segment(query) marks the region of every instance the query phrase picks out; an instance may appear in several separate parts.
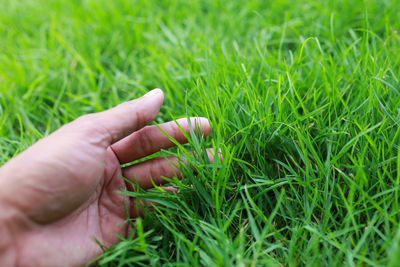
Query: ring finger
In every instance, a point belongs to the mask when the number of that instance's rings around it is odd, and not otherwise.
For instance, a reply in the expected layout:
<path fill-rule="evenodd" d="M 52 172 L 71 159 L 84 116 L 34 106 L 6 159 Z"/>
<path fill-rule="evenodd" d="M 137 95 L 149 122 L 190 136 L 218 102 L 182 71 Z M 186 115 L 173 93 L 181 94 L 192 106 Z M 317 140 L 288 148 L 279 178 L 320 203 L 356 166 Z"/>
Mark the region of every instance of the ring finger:
<path fill-rule="evenodd" d="M 178 158 L 174 157 L 166 157 L 168 158 L 159 157 L 147 161 L 123 168 L 122 171 L 122 175 L 126 178 L 131 181 L 135 184 L 138 183 L 139 187 L 146 190 L 147 189 L 153 188 L 153 184 L 160 185 L 167 183 L 169 179 L 176 177 L 181 178 L 181 172 L 179 169 L 179 165 L 186 162 L 182 159 L 180 164 Z M 212 164 L 215 154 L 213 149 L 207 149 L 207 154 L 210 161 Z"/>

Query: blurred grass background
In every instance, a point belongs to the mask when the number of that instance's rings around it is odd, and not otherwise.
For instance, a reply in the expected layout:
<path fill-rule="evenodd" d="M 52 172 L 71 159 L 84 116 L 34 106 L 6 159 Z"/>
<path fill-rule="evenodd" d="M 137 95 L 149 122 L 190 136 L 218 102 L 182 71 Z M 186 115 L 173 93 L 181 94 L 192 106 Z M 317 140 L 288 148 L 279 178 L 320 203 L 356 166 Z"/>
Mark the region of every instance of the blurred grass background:
<path fill-rule="evenodd" d="M 194 161 L 196 173 L 188 173 L 183 182 L 197 185 L 176 196 L 162 196 L 149 192 L 137 193 L 141 197 L 165 204 L 155 214 L 138 221 L 139 228 L 134 235 L 108 250 L 100 260 L 100 264 L 237 266 L 296 265 L 319 266 L 343 265 L 352 266 L 381 265 L 396 266 L 400 259 L 399 192 L 400 186 L 399 125 L 400 2 L 387 0 L 279 1 L 191 1 L 97 0 L 75 1 L 27 0 L 21 1 L 3 0 L 0 8 L 0 165 L 58 127 L 83 114 L 100 111 L 139 96 L 155 87 L 162 88 L 167 96 L 156 123 L 176 118 L 195 115 L 209 117 L 213 128 L 213 139 L 191 143 L 190 149 L 198 149 L 203 144 L 221 148 L 225 159 L 222 164 L 208 164 L 204 158 Z"/>

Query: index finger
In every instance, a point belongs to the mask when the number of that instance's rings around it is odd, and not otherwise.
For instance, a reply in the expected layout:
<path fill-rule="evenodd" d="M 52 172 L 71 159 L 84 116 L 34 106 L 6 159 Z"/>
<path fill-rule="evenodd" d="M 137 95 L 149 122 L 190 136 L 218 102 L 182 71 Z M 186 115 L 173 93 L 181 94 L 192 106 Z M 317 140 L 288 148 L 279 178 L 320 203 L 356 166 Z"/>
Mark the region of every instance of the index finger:
<path fill-rule="evenodd" d="M 136 132 L 135 132 L 114 144 L 111 147 L 118 158 L 121 164 L 127 163 L 141 158 L 150 155 L 163 149 L 167 149 L 176 145 L 156 126 L 147 126 Z M 177 124 L 187 133 L 189 134 L 190 127 L 187 119 L 185 118 L 161 124 L 159 126 L 166 134 L 182 144 L 189 142 Z M 198 126 L 204 136 L 208 136 L 211 132 L 211 128 L 208 119 L 200 117 L 190 118 L 191 127 L 195 130 Z"/>

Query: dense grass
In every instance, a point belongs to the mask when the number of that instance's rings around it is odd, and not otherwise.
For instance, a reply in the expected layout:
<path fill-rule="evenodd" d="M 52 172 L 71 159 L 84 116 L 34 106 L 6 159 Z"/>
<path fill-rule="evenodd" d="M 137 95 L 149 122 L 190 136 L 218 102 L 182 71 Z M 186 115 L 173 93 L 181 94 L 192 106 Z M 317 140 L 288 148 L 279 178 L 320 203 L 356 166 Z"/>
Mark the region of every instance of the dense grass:
<path fill-rule="evenodd" d="M 164 194 L 158 191 L 133 194 L 163 204 L 151 215 L 137 221 L 133 235 L 107 251 L 100 260 L 101 264 L 240 266 L 275 265 L 346 265 L 350 266 L 397 265 L 400 260 L 400 159 L 399 155 L 400 69 L 400 3 L 396 1 L 369 0 L 361 1 L 260 1 L 203 1 L 89 0 L 85 1 L 3 0 L 0 8 L 0 165 L 58 127 L 86 113 L 99 111 L 136 97 L 155 87 L 162 88 L 167 96 L 156 123 L 193 115 L 209 117 L 213 128 L 212 138 L 204 140 L 193 138 L 191 144 L 170 152 L 180 154 L 186 150 L 201 151 L 190 160 L 196 172 L 186 171 L 183 180 L 170 182 L 182 189 L 178 195 Z M 211 164 L 202 156 L 201 149 L 208 146 L 221 147 L 224 161 Z"/>

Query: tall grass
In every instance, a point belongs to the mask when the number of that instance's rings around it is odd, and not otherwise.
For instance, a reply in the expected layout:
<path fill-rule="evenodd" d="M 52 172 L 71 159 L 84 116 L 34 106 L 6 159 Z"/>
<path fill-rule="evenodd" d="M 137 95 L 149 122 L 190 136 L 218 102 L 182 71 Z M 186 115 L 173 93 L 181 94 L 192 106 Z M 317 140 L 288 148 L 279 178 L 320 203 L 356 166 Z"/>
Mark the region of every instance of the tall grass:
<path fill-rule="evenodd" d="M 191 170 L 183 166 L 184 177 L 181 181 L 174 179 L 169 183 L 181 189 L 179 194 L 167 194 L 158 189 L 127 194 L 162 203 L 142 219 L 137 219 L 131 236 L 121 239 L 121 243 L 106 250 L 98 263 L 113 266 L 128 264 L 137 265 L 244 266 L 397 265 L 400 260 L 399 194 L 400 188 L 399 126 L 400 94 L 399 78 L 400 74 L 400 2 L 376 0 L 287 1 L 190 1 L 100 0 L 72 1 L 28 0 L 22 1 L 2 0 L 0 12 L 0 165 L 58 127 L 86 113 L 99 111 L 136 97 L 155 87 L 163 88 L 167 98 L 155 123 L 192 115 L 207 116 L 213 127 L 212 139 L 193 137 L 190 144 L 162 154 L 178 154 L 190 161 Z M 204 155 L 204 147 L 221 149 L 224 161 L 217 159 L 211 164 Z M 194 156 L 186 157 L 185 151 L 195 151 Z"/>

